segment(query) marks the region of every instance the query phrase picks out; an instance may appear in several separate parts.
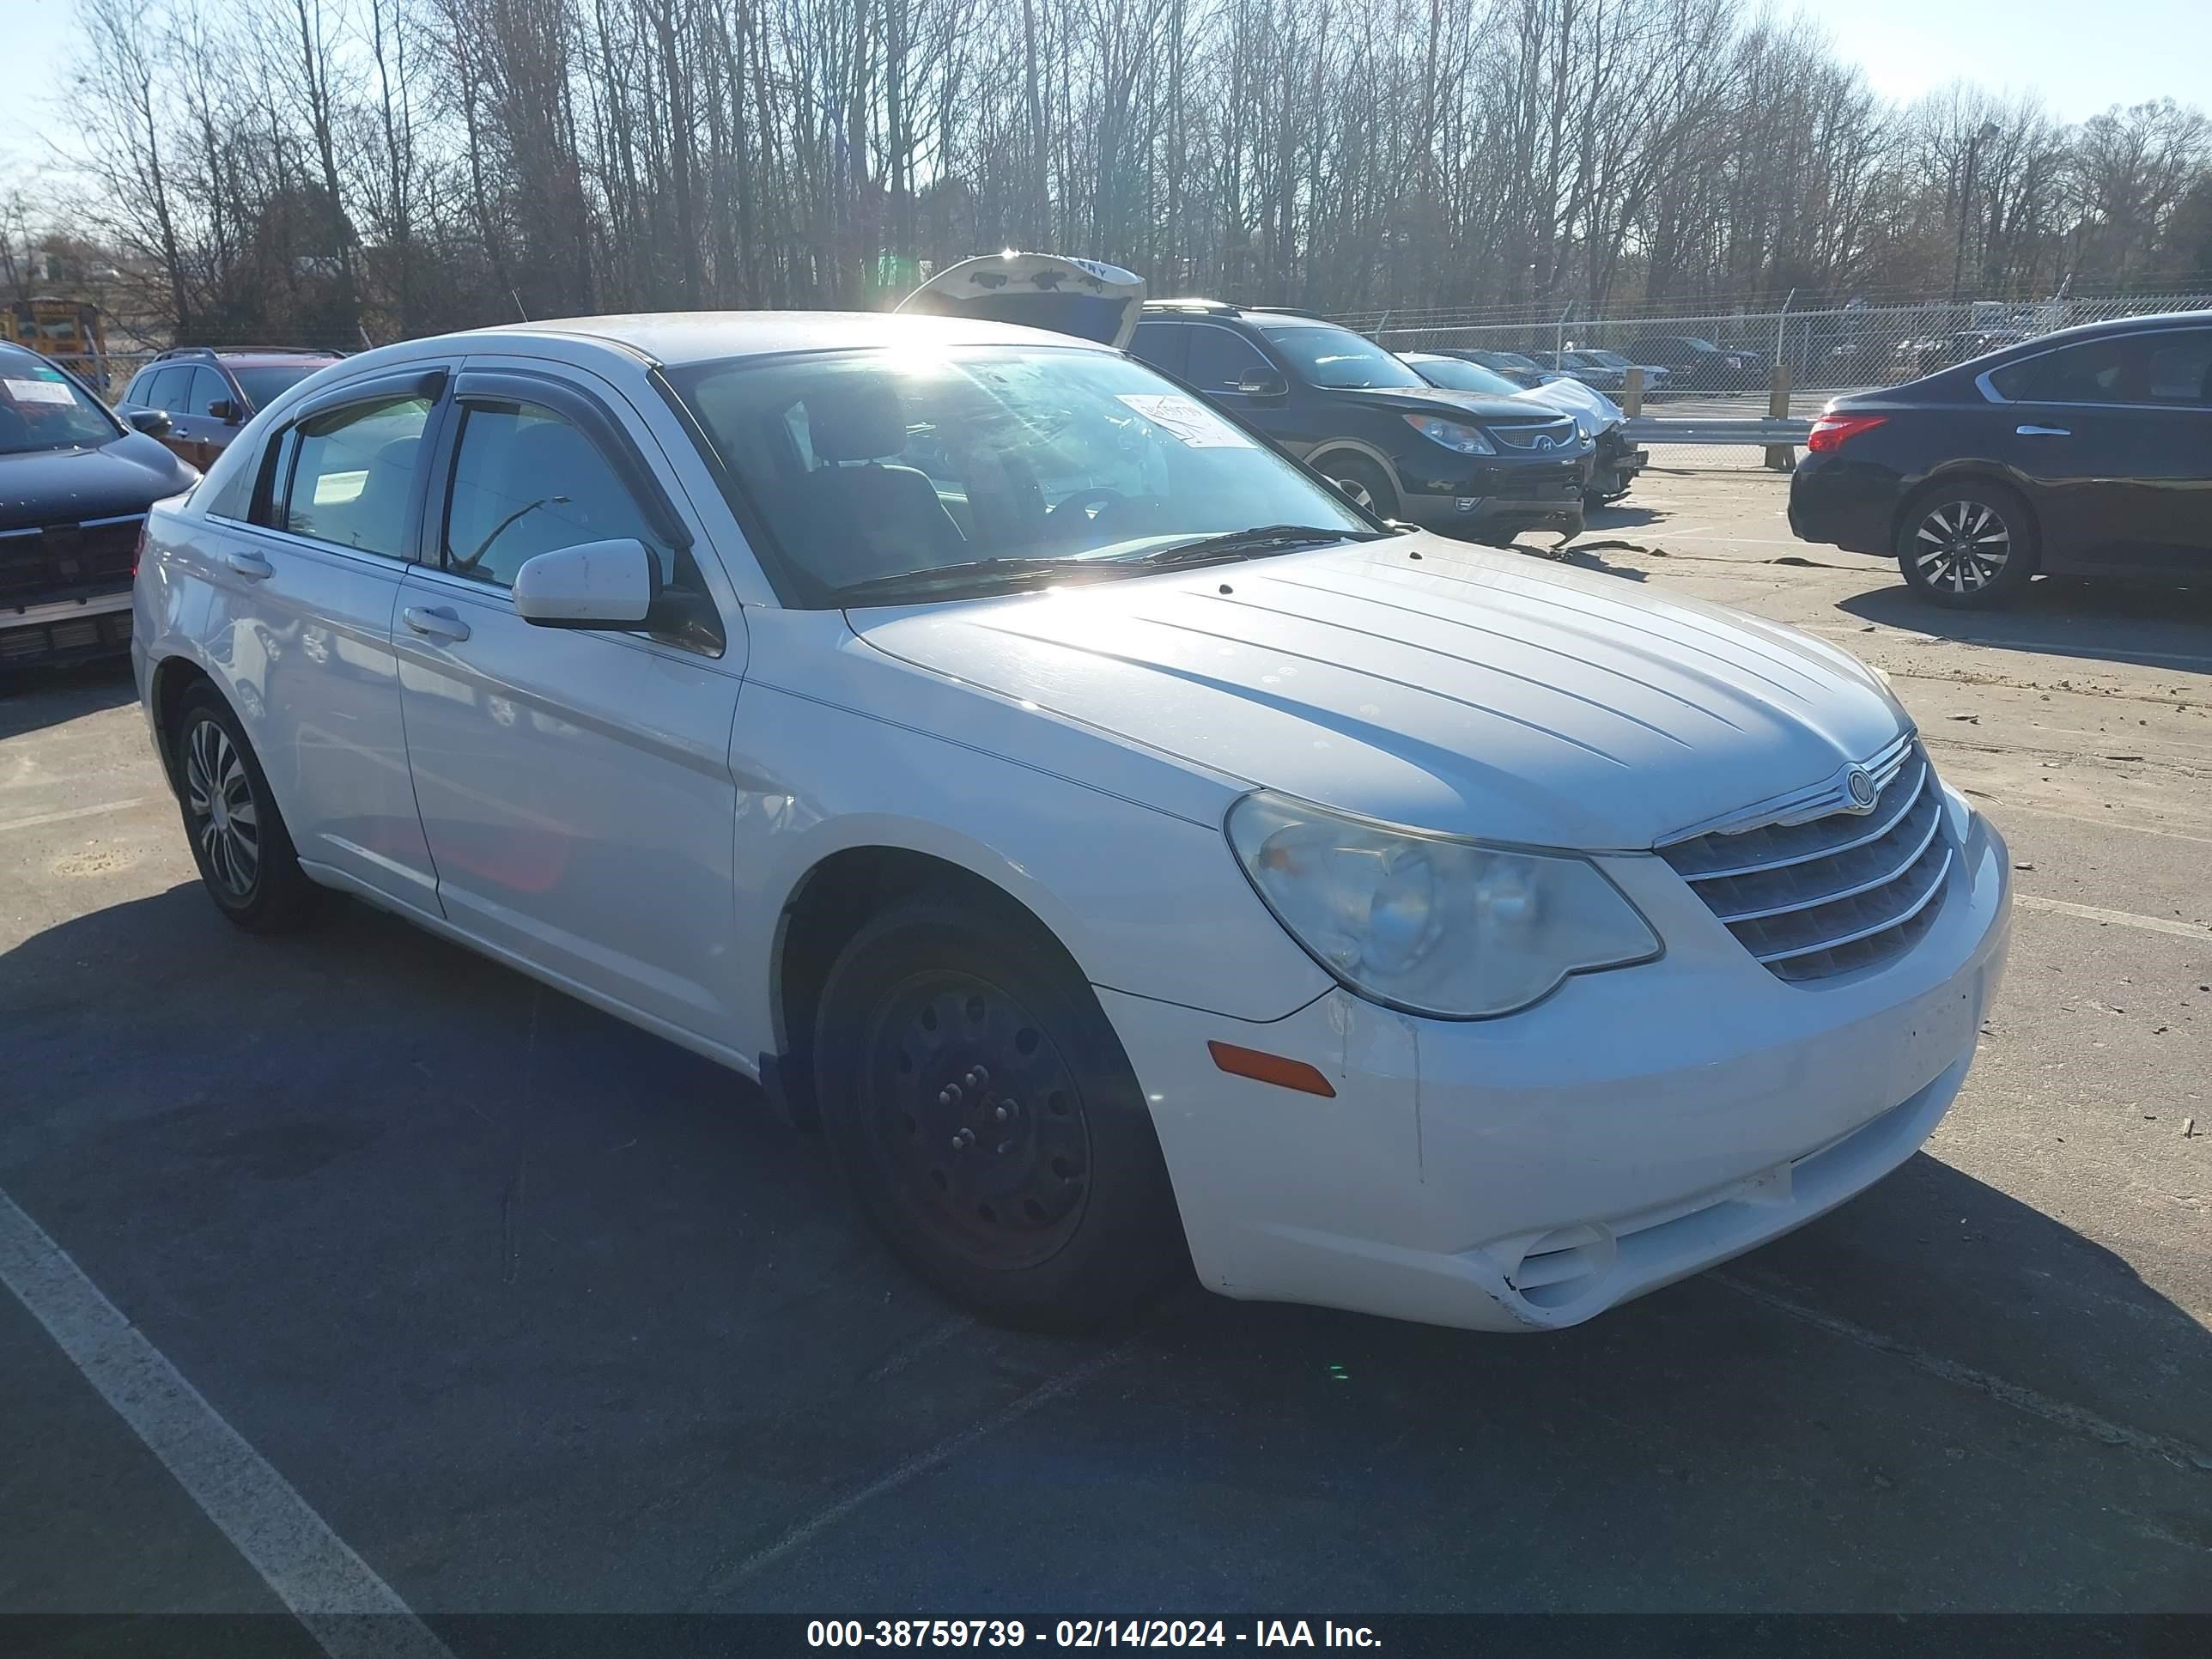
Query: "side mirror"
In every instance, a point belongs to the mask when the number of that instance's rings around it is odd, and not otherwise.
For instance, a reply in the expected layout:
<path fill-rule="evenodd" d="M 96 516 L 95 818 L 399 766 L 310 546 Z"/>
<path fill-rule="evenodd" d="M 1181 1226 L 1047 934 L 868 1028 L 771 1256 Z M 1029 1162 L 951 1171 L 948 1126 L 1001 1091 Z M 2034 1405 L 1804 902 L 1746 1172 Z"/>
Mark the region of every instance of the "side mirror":
<path fill-rule="evenodd" d="M 1255 367 L 1247 369 L 1241 374 L 1236 388 L 1241 393 L 1261 397 L 1273 397 L 1287 395 L 1288 383 L 1267 368 Z"/>
<path fill-rule="evenodd" d="M 633 629 L 646 625 L 661 593 L 659 564 L 642 542 L 634 538 L 617 538 L 569 546 L 540 554 L 525 562 L 515 573 L 511 592 L 518 615 L 535 625 L 556 628 L 592 629 Z"/>
<path fill-rule="evenodd" d="M 211 417 L 230 423 L 237 423 L 242 417 L 242 411 L 234 401 L 228 398 L 219 398 L 209 402 L 205 412 Z"/>
<path fill-rule="evenodd" d="M 128 424 L 138 432 L 157 438 L 164 437 L 171 431 L 173 422 L 167 412 L 156 409 L 133 409 L 124 412 Z"/>

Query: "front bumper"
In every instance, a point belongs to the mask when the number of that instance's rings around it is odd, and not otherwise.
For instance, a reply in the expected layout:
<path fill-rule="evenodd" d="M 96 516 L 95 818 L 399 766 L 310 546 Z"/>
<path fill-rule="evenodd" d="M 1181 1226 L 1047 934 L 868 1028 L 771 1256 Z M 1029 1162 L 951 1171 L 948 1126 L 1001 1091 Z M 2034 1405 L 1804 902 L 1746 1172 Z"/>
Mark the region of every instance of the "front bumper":
<path fill-rule="evenodd" d="M 1787 984 L 1759 968 L 1662 860 L 1645 855 L 1602 860 L 1668 943 L 1666 957 L 1645 966 L 1575 977 L 1538 1006 L 1495 1021 L 1448 1022 L 1404 1016 L 1335 990 L 1281 1020 L 1249 1024 L 1111 991 L 1100 994 L 1150 1101 L 1194 1261 L 1206 1284 L 1233 1297 L 1300 1301 L 1472 1329 L 1528 1330 L 1566 1327 L 1790 1231 L 1863 1189 L 1912 1155 L 1956 1097 L 1998 984 L 2008 941 L 2009 864 L 2002 839 L 1985 820 L 1959 816 L 1959 858 L 1931 927 L 1906 954 L 1881 966 L 1809 984 Z M 1320 1067 L 1337 1092 L 1326 1098 L 1220 1073 L 1210 1062 L 1211 1039 L 1290 1056 Z"/>
<path fill-rule="evenodd" d="M 0 668 L 58 663 L 120 653 L 128 648 L 131 637 L 132 590 L 126 586 L 119 590 L 0 609 Z"/>
<path fill-rule="evenodd" d="M 1591 460 L 1589 451 L 1553 459 L 1502 455 L 1492 458 L 1454 458 L 1439 448 L 1436 456 L 1400 460 L 1397 467 L 1402 517 L 1441 532 L 1494 536 L 1545 527 L 1576 533 L 1583 527 L 1583 494 L 1589 483 Z"/>
<path fill-rule="evenodd" d="M 1625 438 L 1613 439 L 1609 436 L 1598 444 L 1589 488 L 1591 494 L 1612 499 L 1627 492 L 1636 477 L 1650 464 L 1649 450 L 1636 447 Z"/>

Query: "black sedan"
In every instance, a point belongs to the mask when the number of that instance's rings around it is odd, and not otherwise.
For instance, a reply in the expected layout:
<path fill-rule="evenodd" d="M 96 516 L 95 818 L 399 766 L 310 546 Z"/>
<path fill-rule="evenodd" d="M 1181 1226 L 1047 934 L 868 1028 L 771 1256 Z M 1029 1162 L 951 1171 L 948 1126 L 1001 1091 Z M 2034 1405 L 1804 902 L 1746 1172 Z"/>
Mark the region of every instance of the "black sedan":
<path fill-rule="evenodd" d="M 1836 398 L 1814 424 L 1790 495 L 1790 528 L 1802 539 L 1898 559 L 1907 583 L 1928 599 L 1951 607 L 1995 606 L 2015 597 L 2036 573 L 2212 584 L 2212 311 L 2094 324 L 2027 341 L 1897 387 Z"/>
<path fill-rule="evenodd" d="M 117 651 L 127 647 L 137 544 L 149 504 L 188 488 L 200 476 L 153 438 L 126 428 L 69 371 L 23 348 L 0 343 L 0 669 Z"/>

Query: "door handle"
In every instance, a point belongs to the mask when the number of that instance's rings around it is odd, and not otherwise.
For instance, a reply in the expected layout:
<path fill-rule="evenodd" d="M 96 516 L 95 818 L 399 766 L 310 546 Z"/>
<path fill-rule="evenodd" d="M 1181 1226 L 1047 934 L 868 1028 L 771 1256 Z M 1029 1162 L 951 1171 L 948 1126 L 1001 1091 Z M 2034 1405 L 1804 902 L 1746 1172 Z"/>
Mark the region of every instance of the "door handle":
<path fill-rule="evenodd" d="M 471 634 L 470 627 L 450 609 L 409 606 L 403 609 L 402 618 L 407 627 L 417 635 L 443 642 L 453 643 L 467 640 Z"/>
<path fill-rule="evenodd" d="M 2026 437 L 2033 436 L 2072 436 L 2069 429 L 2030 424 L 2019 426 L 2015 428 L 2016 435 Z"/>
<path fill-rule="evenodd" d="M 238 550 L 226 550 L 222 555 L 223 564 L 232 572 L 253 581 L 267 580 L 274 574 L 273 567 L 266 559 L 257 554 Z"/>

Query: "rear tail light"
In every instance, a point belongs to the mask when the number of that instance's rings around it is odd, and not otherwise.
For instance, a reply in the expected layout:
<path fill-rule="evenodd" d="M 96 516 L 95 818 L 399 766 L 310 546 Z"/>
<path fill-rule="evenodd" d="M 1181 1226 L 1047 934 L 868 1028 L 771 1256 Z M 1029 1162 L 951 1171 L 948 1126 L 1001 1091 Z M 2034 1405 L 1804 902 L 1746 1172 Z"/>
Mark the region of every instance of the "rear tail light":
<path fill-rule="evenodd" d="M 1818 416 L 1810 429 L 1807 443 L 1808 451 L 1817 453 L 1832 452 L 1850 439 L 1885 424 L 1888 417 L 1882 415 L 1854 414 L 1846 412 L 1826 412 Z"/>

